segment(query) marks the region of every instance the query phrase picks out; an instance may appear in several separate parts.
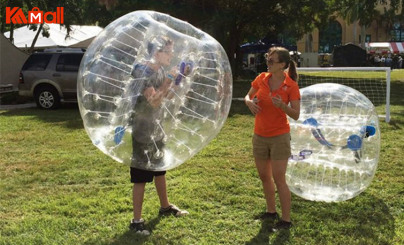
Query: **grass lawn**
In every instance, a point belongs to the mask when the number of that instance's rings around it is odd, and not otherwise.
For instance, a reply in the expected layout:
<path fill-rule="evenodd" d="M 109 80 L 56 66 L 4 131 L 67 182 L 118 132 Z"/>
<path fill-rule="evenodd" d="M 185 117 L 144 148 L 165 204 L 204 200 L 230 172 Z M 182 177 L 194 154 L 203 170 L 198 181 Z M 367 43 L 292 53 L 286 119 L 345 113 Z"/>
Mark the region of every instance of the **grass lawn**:
<path fill-rule="evenodd" d="M 114 161 L 93 146 L 84 130 L 77 106 L 67 106 L 55 111 L 28 109 L 0 111 L 0 244 L 59 244 L 232 244 L 397 244 L 404 244 L 404 83 L 404 71 L 392 71 L 391 120 L 389 124 L 381 120 L 382 145 L 378 168 L 372 183 L 368 189 L 353 199 L 338 203 L 327 203 L 306 201 L 292 194 L 292 219 L 295 225 L 291 230 L 274 233 L 269 231 L 272 224 L 258 220 L 257 216 L 266 209 L 261 184 L 254 166 L 251 145 L 251 138 L 254 120 L 240 100 L 234 102 L 228 119 L 219 135 L 202 151 L 181 166 L 168 172 L 167 177 L 170 201 L 188 210 L 191 215 L 181 218 L 158 216 L 159 203 L 153 184 L 147 184 L 143 215 L 153 232 L 150 237 L 139 237 L 128 230 L 129 221 L 132 217 L 131 188 L 128 167 Z M 243 97 L 248 90 L 249 82 L 235 82 L 234 89 Z"/>

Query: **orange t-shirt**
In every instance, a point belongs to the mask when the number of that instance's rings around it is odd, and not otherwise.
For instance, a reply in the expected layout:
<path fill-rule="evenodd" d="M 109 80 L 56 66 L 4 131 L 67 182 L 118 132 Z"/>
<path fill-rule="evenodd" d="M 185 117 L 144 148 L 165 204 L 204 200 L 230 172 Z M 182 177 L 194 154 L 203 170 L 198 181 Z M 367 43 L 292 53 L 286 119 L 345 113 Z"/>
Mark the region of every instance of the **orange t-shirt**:
<path fill-rule="evenodd" d="M 290 101 L 300 100 L 300 91 L 297 83 L 289 77 L 287 73 L 285 73 L 285 79 L 281 85 L 277 90 L 271 92 L 269 85 L 269 79 L 272 75 L 271 73 L 265 72 L 257 76 L 251 85 L 258 92 L 254 95 L 259 99 L 258 106 L 262 109 L 255 117 L 255 122 L 254 133 L 260 136 L 269 137 L 280 135 L 290 132 L 290 128 L 286 113 L 281 109 L 274 106 L 272 102 L 271 96 L 275 96 L 280 95 L 284 103 L 288 105 Z"/>

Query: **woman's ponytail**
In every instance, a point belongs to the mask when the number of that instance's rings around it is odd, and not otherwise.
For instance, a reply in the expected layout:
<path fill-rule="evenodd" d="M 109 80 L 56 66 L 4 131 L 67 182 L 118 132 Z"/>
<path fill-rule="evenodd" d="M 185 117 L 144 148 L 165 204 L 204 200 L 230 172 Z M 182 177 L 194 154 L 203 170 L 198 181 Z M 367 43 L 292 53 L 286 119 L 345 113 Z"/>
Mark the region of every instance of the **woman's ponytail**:
<path fill-rule="evenodd" d="M 296 63 L 291 59 L 290 58 L 288 73 L 289 77 L 293 79 L 296 82 L 298 82 L 298 77 L 299 79 L 297 72 Z"/>

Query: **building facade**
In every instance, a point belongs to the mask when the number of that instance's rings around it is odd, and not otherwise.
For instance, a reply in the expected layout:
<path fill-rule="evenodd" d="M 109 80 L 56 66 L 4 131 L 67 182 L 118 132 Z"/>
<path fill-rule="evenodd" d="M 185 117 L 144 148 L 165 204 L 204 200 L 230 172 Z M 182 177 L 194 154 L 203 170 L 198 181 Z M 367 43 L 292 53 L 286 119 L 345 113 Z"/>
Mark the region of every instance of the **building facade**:
<path fill-rule="evenodd" d="M 404 54 L 404 23 L 387 21 L 382 18 L 386 5 L 379 5 L 376 9 L 381 14 L 368 26 L 361 26 L 359 21 L 349 24 L 341 17 L 336 17 L 335 20 L 330 20 L 328 26 L 320 30 L 316 29 L 311 32 L 304 35 L 297 43 L 297 50 L 302 53 L 302 66 L 326 66 L 331 57 L 331 54 L 335 46 L 344 45 L 349 43 L 357 45 L 371 52 L 373 46 L 379 47 L 385 45 L 386 45 L 386 49 L 379 48 L 375 51 L 378 52 L 397 53 Z M 396 9 L 396 14 L 401 13 L 402 9 Z M 375 43 L 384 43 L 382 45 L 369 45 Z"/>

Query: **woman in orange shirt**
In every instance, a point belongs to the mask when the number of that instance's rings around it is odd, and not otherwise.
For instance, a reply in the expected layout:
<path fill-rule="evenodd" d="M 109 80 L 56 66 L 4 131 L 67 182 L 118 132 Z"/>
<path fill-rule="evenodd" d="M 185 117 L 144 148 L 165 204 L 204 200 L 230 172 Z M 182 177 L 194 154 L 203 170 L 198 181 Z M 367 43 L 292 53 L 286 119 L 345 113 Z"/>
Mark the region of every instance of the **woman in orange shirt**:
<path fill-rule="evenodd" d="M 274 230 L 290 228 L 292 224 L 290 218 L 291 194 L 286 182 L 286 172 L 288 160 L 291 154 L 290 141 L 290 129 L 287 115 L 297 121 L 300 113 L 300 95 L 299 88 L 297 84 L 298 77 L 296 69 L 296 65 L 291 58 L 287 49 L 280 47 L 272 47 L 265 55 L 266 61 L 268 68 L 268 72 L 264 72 L 257 76 L 253 82 L 251 88 L 245 98 L 245 102 L 248 107 L 255 117 L 255 123 L 253 140 L 253 152 L 258 173 L 263 185 L 263 189 L 266 201 L 267 208 L 266 212 L 261 217 L 275 220 L 279 217 L 276 211 L 275 200 L 275 184 L 279 195 L 282 213 L 281 219 L 275 225 Z M 288 69 L 287 73 L 284 71 Z"/>

